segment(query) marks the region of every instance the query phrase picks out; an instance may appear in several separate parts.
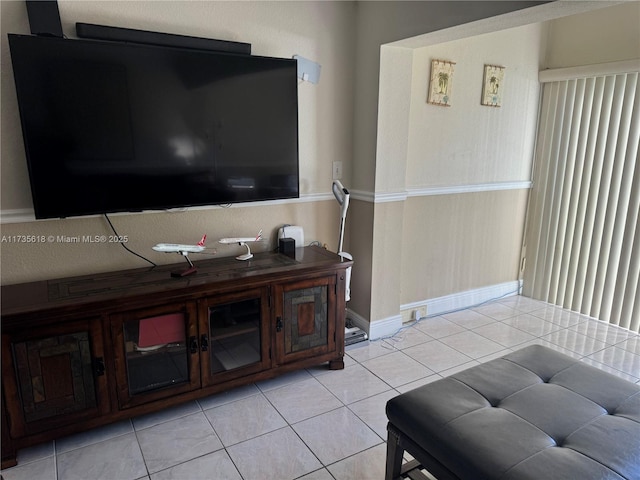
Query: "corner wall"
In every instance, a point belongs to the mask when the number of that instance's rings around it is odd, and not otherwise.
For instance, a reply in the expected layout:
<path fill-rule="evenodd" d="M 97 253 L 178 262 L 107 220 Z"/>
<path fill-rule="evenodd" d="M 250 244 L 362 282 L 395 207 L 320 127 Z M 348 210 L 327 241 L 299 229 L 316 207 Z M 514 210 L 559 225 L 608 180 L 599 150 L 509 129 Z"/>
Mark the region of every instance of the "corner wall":
<path fill-rule="evenodd" d="M 518 11 L 532 7 L 538 9 L 534 15 L 546 18 L 546 6 L 538 2 L 357 2 L 355 94 L 355 112 L 352 199 L 373 204 L 365 213 L 370 214 L 372 238 L 368 240 L 358 232 L 353 232 L 349 247 L 355 261 L 353 279 L 368 286 L 370 293 L 370 305 L 355 300 L 354 294 L 349 305 L 350 309 L 363 318 L 360 326 L 370 331 L 372 338 L 394 331 L 401 322 L 400 304 L 405 296 L 402 284 L 406 281 L 403 269 L 406 241 L 405 234 L 405 204 L 408 197 L 407 170 L 413 55 L 415 49 L 434 42 L 430 37 L 445 38 L 465 38 L 471 35 L 502 28 L 510 22 L 520 25 L 528 23 L 528 14 L 519 15 Z M 419 269 L 421 258 L 417 258 L 412 268 Z M 477 20 L 487 18 L 489 26 Z M 410 274 L 408 281 L 413 281 L 416 275 Z M 363 272 L 359 262 L 363 262 L 366 267 Z M 501 13 L 507 15 L 508 19 L 502 19 Z"/>
<path fill-rule="evenodd" d="M 538 23 L 531 25 L 415 49 L 398 46 L 382 46 L 378 115 L 373 253 L 371 317 L 374 331 L 378 321 L 385 325 L 408 317 L 402 305 L 427 304 L 429 300 L 469 290 L 517 281 L 537 119 L 539 86 L 537 78 L 544 45 L 545 27 Z M 428 84 L 432 58 L 456 62 L 450 108 L 426 104 Z M 502 108 L 480 105 L 484 64 L 506 66 Z"/>
<path fill-rule="evenodd" d="M 535 138 L 539 93 L 538 72 L 544 50 L 546 29 L 541 23 L 418 49 L 414 53 L 411 109 L 410 113 L 406 184 L 412 195 L 406 203 L 402 252 L 401 304 L 409 304 L 491 285 L 517 281 Z M 455 61 L 450 108 L 425 103 L 432 59 Z M 484 64 L 505 66 L 502 107 L 487 107 L 480 104 Z"/>

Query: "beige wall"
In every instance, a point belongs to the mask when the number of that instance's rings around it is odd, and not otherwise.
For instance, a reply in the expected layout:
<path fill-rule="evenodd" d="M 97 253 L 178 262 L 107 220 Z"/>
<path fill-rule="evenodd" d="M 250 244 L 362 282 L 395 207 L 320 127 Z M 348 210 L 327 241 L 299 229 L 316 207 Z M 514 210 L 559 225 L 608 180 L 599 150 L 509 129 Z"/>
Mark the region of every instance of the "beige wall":
<path fill-rule="evenodd" d="M 517 280 L 528 191 L 527 189 L 446 195 L 439 195 L 410 198 L 405 204 L 402 252 L 401 304 L 423 301 L 455 293 Z"/>
<path fill-rule="evenodd" d="M 574 15 L 550 21 L 547 51 L 545 61 L 545 68 L 557 68 L 586 65 L 636 59 L 640 58 L 640 1 L 629 1 L 623 4 L 596 11 Z"/>
<path fill-rule="evenodd" d="M 403 243 L 403 227 L 405 202 L 398 201 L 380 203 L 375 205 L 373 236 L 373 247 L 374 261 L 372 267 L 371 306 L 371 321 L 389 318 L 399 314 L 401 287 L 405 273 L 402 269 Z"/>
<path fill-rule="evenodd" d="M 370 319 L 372 293 L 371 292 L 371 284 L 373 260 L 372 247 L 374 216 L 374 204 L 370 202 L 351 199 L 350 205 L 347 217 L 347 226 L 348 242 L 345 236 L 345 242 L 351 248 L 344 248 L 349 252 L 358 252 L 354 259 L 355 264 L 352 269 L 351 288 L 351 300 L 348 305 L 350 310 L 356 312 L 365 319 Z"/>
<path fill-rule="evenodd" d="M 208 236 L 207 245 L 210 249 L 206 255 L 191 255 L 191 259 L 195 261 L 216 256 L 229 256 L 247 252 L 245 248 L 235 245 L 224 245 L 217 242 L 219 238 L 237 236 L 254 236 L 259 228 L 264 229 L 264 241 L 250 246 L 253 253 L 277 248 L 277 229 L 283 222 L 298 225 L 304 225 L 305 242 L 318 241 L 328 244 L 332 251 L 336 249 L 339 218 L 336 202 L 323 201 L 310 203 L 210 209 L 171 213 L 166 212 L 109 216 L 119 235 L 128 237 L 126 244 L 132 250 L 159 264 L 183 262 L 182 256 L 154 252 L 150 247 L 160 242 L 196 243 L 205 232 Z M 113 235 L 107 222 L 101 217 L 94 217 L 2 225 L 2 236 L 23 235 L 26 230 L 29 235 L 44 237 L 44 243 L 2 243 L 2 268 L 3 284 L 14 283 L 150 266 L 150 264 L 128 253 L 118 243 L 93 243 L 66 241 L 64 237 L 105 236 Z"/>
<path fill-rule="evenodd" d="M 252 235 L 262 227 L 271 241 L 260 245 L 257 250 L 275 247 L 274 232 L 284 223 L 303 225 L 306 240 L 326 243 L 334 251 L 337 247 L 339 207 L 330 193 L 332 161 L 339 160 L 345 162 L 343 183 L 350 184 L 349 163 L 352 155 L 353 105 L 352 93 L 353 81 L 355 6 L 352 2 L 276 2 L 93 1 L 58 1 L 65 36 L 75 38 L 75 22 L 93 23 L 253 43 L 253 54 L 289 58 L 296 53 L 322 64 L 320 84 L 299 83 L 299 129 L 301 201 L 278 204 L 257 204 L 227 209 L 216 208 L 173 213 L 156 213 L 112 216 L 112 220 L 122 235 L 129 235 L 129 247 L 159 262 L 172 263 L 181 261 L 178 256 L 154 254 L 150 247 L 159 242 L 192 243 L 207 233 L 211 247 L 222 236 Z M 1 280 L 4 284 L 69 275 L 138 267 L 146 264 L 115 245 L 64 244 L 54 241 L 36 245 L 1 243 Z M 1 21 L 0 59 L 1 67 L 2 136 L 0 205 L 3 213 L 32 209 L 31 199 L 6 33 L 29 33 L 25 3 L 21 1 L 1 1 L 0 5 Z M 109 234 L 108 226 L 102 217 L 89 217 L 61 220 L 6 223 L 7 216 L 3 215 L 2 234 L 6 237 L 19 235 L 68 236 Z M 219 245 L 218 255 L 237 254 L 236 248 Z"/>

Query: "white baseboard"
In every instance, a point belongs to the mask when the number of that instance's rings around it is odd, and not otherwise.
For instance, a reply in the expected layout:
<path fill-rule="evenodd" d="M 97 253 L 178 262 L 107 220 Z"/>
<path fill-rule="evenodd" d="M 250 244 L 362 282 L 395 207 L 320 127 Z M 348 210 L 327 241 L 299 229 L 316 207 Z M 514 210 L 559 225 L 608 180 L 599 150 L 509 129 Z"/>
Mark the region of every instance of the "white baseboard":
<path fill-rule="evenodd" d="M 518 294 L 521 290 L 523 281 L 517 280 L 515 281 L 507 282 L 439 297 L 417 302 L 401 305 L 401 311 L 411 311 L 426 307 L 427 311 L 427 316 L 430 317 L 478 305 L 482 303 L 504 297 Z"/>
<path fill-rule="evenodd" d="M 518 294 L 522 287 L 522 281 L 515 281 L 498 284 L 421 301 L 400 305 L 401 314 L 372 322 L 347 308 L 347 317 L 352 320 L 353 324 L 368 334 L 370 340 L 375 340 L 395 334 L 403 325 L 403 321 L 412 318 L 411 314 L 414 310 L 426 308 L 428 317 L 435 316 L 454 311 L 475 306 L 488 301 Z"/>
<path fill-rule="evenodd" d="M 402 316 L 398 315 L 375 321 L 370 323 L 367 319 L 348 309 L 347 312 L 347 317 L 359 328 L 367 333 L 370 340 L 374 340 L 392 335 L 398 331 L 402 326 Z"/>
<path fill-rule="evenodd" d="M 396 315 L 394 316 L 385 318 L 371 323 L 370 326 L 369 336 L 370 340 L 374 340 L 390 336 L 396 333 L 402 326 L 402 315 Z"/>

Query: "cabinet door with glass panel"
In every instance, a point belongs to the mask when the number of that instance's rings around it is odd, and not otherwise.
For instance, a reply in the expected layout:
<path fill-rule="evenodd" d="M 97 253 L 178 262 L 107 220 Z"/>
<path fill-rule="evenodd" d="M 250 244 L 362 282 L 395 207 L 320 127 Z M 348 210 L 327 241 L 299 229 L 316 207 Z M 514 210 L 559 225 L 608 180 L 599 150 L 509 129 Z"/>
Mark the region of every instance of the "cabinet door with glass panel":
<path fill-rule="evenodd" d="M 130 407 L 200 388 L 199 359 L 200 347 L 198 338 L 195 302 L 187 302 L 125 312 L 111 315 L 111 323 L 118 396 L 120 408 Z"/>
<path fill-rule="evenodd" d="M 199 301 L 200 334 L 202 381 L 204 386 L 211 385 L 265 370 L 271 367 L 268 323 L 269 313 L 269 287 L 263 287 L 224 294 Z"/>

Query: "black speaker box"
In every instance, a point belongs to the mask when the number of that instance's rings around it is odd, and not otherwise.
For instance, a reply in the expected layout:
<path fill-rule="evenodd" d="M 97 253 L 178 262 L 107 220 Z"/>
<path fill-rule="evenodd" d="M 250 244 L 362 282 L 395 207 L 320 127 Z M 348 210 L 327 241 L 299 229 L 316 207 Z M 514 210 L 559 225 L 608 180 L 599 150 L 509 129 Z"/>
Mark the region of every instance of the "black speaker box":
<path fill-rule="evenodd" d="M 251 55 L 251 44 L 247 43 L 221 40 L 189 36 L 132 29 L 76 22 L 76 29 L 77 37 L 82 38 L 144 44 L 185 48 L 244 54 Z"/>
<path fill-rule="evenodd" d="M 27 0 L 26 4 L 31 33 L 35 35 L 51 36 L 58 37 L 63 37 L 63 33 L 57 0 Z"/>
<path fill-rule="evenodd" d="M 295 240 L 292 238 L 279 238 L 279 247 L 278 252 L 293 258 L 295 257 Z"/>

